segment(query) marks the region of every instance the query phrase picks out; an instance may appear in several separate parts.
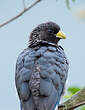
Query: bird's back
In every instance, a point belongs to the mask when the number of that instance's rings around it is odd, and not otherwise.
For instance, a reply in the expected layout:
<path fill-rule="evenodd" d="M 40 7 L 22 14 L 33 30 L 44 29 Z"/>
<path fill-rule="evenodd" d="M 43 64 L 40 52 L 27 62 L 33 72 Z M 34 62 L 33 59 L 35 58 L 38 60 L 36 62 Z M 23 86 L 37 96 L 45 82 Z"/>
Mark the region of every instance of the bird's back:
<path fill-rule="evenodd" d="M 16 86 L 18 93 L 20 99 L 24 110 L 53 110 L 56 104 L 58 105 L 59 103 L 60 98 L 63 92 L 64 86 L 67 78 L 68 68 L 68 62 L 63 49 L 60 46 L 56 47 L 51 45 L 47 46 L 39 46 L 39 45 L 33 48 L 28 48 L 23 51 L 19 56 L 17 60 L 16 67 L 16 73 L 15 78 Z"/>

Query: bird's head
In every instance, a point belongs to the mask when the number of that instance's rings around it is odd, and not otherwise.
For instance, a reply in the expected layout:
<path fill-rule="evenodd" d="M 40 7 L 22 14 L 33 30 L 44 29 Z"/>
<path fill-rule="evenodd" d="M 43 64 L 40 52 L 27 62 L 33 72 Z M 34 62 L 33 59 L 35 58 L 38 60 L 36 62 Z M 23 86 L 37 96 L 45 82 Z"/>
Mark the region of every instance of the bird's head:
<path fill-rule="evenodd" d="M 61 30 L 59 26 L 60 25 L 55 24 L 57 23 L 50 22 L 46 22 L 48 23 L 43 23 L 39 25 L 35 28 L 34 29 L 31 33 L 30 35 L 29 42 L 30 45 L 34 44 L 40 41 L 46 41 L 50 43 L 57 44 L 60 39 L 65 39 L 66 37 L 66 36 Z"/>

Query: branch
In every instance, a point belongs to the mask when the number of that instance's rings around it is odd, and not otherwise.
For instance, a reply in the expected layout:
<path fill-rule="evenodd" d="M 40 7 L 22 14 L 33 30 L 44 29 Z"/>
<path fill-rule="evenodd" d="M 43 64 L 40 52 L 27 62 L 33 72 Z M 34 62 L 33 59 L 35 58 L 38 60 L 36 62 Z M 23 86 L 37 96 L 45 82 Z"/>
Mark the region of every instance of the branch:
<path fill-rule="evenodd" d="M 65 102 L 59 105 L 58 110 L 72 110 L 82 105 L 85 105 L 85 86 L 83 89 L 78 92 Z"/>
<path fill-rule="evenodd" d="M 10 23 L 15 20 L 21 16 L 26 12 L 32 8 L 38 3 L 43 0 L 38 0 L 36 1 L 31 5 L 27 8 L 25 7 L 24 6 L 24 10 L 23 10 L 18 14 L 12 18 L 5 22 L 1 24 L 0 23 L 0 28 Z M 24 3 L 24 5 L 25 5 L 25 4 Z"/>

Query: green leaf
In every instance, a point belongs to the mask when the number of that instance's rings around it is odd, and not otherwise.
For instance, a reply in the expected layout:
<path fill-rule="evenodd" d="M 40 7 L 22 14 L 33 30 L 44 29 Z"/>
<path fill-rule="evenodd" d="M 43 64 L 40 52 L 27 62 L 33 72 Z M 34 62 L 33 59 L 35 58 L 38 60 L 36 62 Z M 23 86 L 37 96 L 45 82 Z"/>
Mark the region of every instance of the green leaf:
<path fill-rule="evenodd" d="M 73 87 L 69 87 L 67 90 L 67 94 L 63 97 L 66 99 L 71 98 L 73 94 L 74 95 L 76 92 L 80 91 L 81 88 L 76 86 L 71 86 Z"/>
<path fill-rule="evenodd" d="M 81 106 L 80 110 L 85 110 L 85 105 L 84 105 L 82 106 Z"/>
<path fill-rule="evenodd" d="M 70 5 L 69 0 L 66 0 L 66 5 L 69 10 L 70 10 Z"/>
<path fill-rule="evenodd" d="M 75 87 L 70 87 L 68 88 L 68 92 L 71 92 L 69 93 L 74 94 L 80 90 L 80 87 L 77 87 L 73 86 Z"/>
<path fill-rule="evenodd" d="M 77 0 L 72 0 L 72 2 L 75 2 Z"/>
<path fill-rule="evenodd" d="M 65 95 L 64 98 L 67 99 L 72 97 L 72 94 L 67 94 L 69 95 Z"/>

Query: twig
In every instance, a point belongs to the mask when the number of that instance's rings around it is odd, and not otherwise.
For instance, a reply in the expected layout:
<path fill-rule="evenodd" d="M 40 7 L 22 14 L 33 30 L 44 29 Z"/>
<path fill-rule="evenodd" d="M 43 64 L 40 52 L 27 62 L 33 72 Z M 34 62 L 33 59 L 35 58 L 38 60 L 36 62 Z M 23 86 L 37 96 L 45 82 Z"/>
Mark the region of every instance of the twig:
<path fill-rule="evenodd" d="M 5 22 L 1 24 L 0 23 L 0 28 L 10 23 L 15 20 L 19 17 L 21 16 L 26 12 L 32 8 L 38 3 L 43 0 L 38 0 L 36 1 L 31 5 L 27 8 L 25 6 L 24 10 L 23 10 L 18 14 L 12 18 Z"/>
<path fill-rule="evenodd" d="M 57 110 L 72 110 L 82 105 L 85 105 L 85 86 L 83 89 L 78 92 L 65 102 L 59 105 L 59 109 Z"/>

